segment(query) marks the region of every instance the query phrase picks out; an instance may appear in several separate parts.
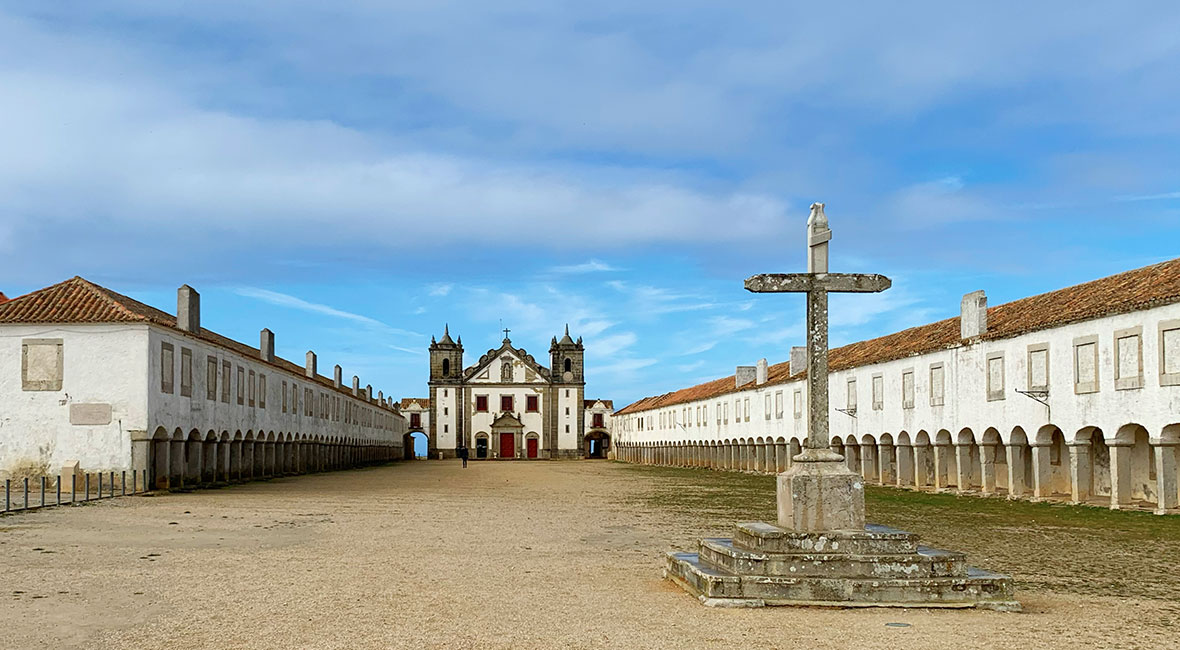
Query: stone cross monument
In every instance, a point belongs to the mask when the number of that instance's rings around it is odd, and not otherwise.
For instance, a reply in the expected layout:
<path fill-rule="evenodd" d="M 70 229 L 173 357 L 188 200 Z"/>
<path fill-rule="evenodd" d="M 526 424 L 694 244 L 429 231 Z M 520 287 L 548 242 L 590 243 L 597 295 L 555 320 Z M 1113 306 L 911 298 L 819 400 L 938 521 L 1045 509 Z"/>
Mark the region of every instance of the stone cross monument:
<path fill-rule="evenodd" d="M 805 449 L 795 459 L 791 469 L 778 476 L 778 524 L 785 528 L 803 531 L 864 529 L 863 480 L 843 464 L 843 457 L 830 449 L 828 378 L 828 292 L 872 293 L 887 290 L 892 284 L 887 277 L 876 274 L 828 273 L 829 245 L 831 234 L 823 203 L 813 203 L 807 224 L 808 273 L 755 275 L 745 281 L 745 289 L 757 293 L 806 293 L 808 417 L 808 436 Z"/>
<path fill-rule="evenodd" d="M 807 328 L 809 429 L 805 447 L 788 470 L 777 477 L 778 526 L 758 521 L 735 524 L 733 538 L 701 538 L 697 552 L 668 552 L 663 574 L 712 607 L 758 607 L 771 605 L 984 607 L 1005 610 L 1019 610 L 1010 577 L 969 567 L 962 553 L 920 546 L 915 534 L 879 525 L 865 524 L 864 483 L 828 445 L 827 293 L 832 292 L 880 292 L 890 287 L 890 280 L 880 275 L 828 274 L 828 244 L 831 234 L 821 203 L 812 204 L 808 227 L 808 273 L 757 275 L 746 280 L 745 289 L 758 293 L 801 292 L 807 294 Z"/>

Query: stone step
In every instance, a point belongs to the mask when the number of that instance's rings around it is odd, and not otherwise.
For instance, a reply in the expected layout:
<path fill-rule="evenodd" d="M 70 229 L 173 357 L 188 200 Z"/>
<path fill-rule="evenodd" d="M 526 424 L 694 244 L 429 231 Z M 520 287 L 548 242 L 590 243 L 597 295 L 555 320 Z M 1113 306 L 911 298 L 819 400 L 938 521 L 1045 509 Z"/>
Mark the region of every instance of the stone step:
<path fill-rule="evenodd" d="M 1007 576 L 971 568 L 965 576 L 922 578 L 838 578 L 814 576 L 781 576 L 739 575 L 702 561 L 697 553 L 672 552 L 666 555 L 665 577 L 672 579 L 709 606 L 742 607 L 801 605 L 851 607 L 872 606 L 895 607 L 978 607 L 1018 612 L 1021 606 L 1014 600 L 1012 579 Z"/>
<path fill-rule="evenodd" d="M 876 524 L 867 524 L 864 531 L 829 531 L 814 533 L 789 530 L 763 522 L 747 522 L 735 525 L 733 542 L 736 547 L 753 552 L 772 553 L 811 553 L 865 555 L 892 555 L 913 554 L 917 552 L 918 536 L 912 533 Z"/>
<path fill-rule="evenodd" d="M 967 567 L 966 554 L 920 546 L 913 553 L 892 554 L 808 553 L 767 553 L 750 551 L 736 546 L 731 539 L 714 538 L 701 540 L 698 553 L 702 563 L 739 575 L 779 576 L 841 577 L 875 579 L 886 578 L 966 577 Z"/>

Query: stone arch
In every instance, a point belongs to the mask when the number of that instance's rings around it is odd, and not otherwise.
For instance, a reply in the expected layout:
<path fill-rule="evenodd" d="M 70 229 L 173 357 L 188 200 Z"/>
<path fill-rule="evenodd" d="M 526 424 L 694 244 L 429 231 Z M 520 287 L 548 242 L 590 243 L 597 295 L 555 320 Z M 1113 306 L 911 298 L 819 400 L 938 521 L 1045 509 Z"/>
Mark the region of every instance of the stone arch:
<path fill-rule="evenodd" d="M 957 485 L 957 469 L 951 435 L 947 429 L 940 429 L 935 435 L 932 447 L 932 454 L 934 461 L 934 469 L 933 482 L 936 489 L 946 489 Z"/>
<path fill-rule="evenodd" d="M 490 455 L 490 437 L 488 431 L 480 431 L 475 434 L 474 440 L 475 440 L 474 458 L 479 459 L 487 459 Z"/>
<path fill-rule="evenodd" d="M 896 463 L 896 485 L 901 486 L 915 486 L 914 455 L 910 436 L 907 431 L 903 430 L 898 433 L 894 446 L 894 455 Z"/>
<path fill-rule="evenodd" d="M 850 470 L 859 474 L 861 471 L 861 455 L 860 444 L 854 435 L 849 434 L 844 438 L 845 457 L 845 461 Z"/>
<path fill-rule="evenodd" d="M 1028 494 L 1033 484 L 1033 459 L 1027 435 L 1022 427 L 1016 425 L 1009 434 L 1008 443 L 1004 449 L 1007 474 L 1006 488 L 1010 497 L 1019 497 Z"/>
<path fill-rule="evenodd" d="M 1112 480 L 1110 450 L 1104 432 L 1096 426 L 1087 426 L 1075 433 L 1074 444 L 1070 445 L 1070 461 L 1071 483 L 1074 488 L 1072 500 L 1079 502 L 1085 502 L 1095 498 L 1110 503 L 1112 495 Z"/>
<path fill-rule="evenodd" d="M 895 485 L 898 477 L 896 451 L 892 434 L 885 432 L 878 437 L 876 449 L 877 455 L 877 471 L 878 481 L 884 485 Z"/>
<path fill-rule="evenodd" d="M 797 456 L 802 453 L 802 446 L 800 440 L 797 438 L 792 438 L 789 442 L 789 455 L 792 460 Z"/>
<path fill-rule="evenodd" d="M 917 432 L 912 442 L 914 481 L 915 488 L 934 487 L 934 480 L 935 470 L 933 448 L 928 432 L 923 429 Z"/>
<path fill-rule="evenodd" d="M 529 431 L 525 436 L 525 442 L 524 457 L 527 459 L 540 459 L 541 455 L 540 450 L 540 437 L 536 431 Z M 602 457 L 606 457 L 604 452 Z"/>
<path fill-rule="evenodd" d="M 956 485 L 959 491 L 965 491 L 982 486 L 981 452 L 975 434 L 969 427 L 965 427 L 956 435 L 954 460 L 956 468 Z"/>
<path fill-rule="evenodd" d="M 219 462 L 220 458 L 219 449 L 219 439 L 218 435 L 215 431 L 211 430 L 206 432 L 203 438 L 203 443 L 201 447 L 202 458 L 201 463 L 201 482 L 206 485 L 216 483 L 219 478 Z"/>
<path fill-rule="evenodd" d="M 154 489 L 168 489 L 170 485 L 169 481 L 170 477 L 169 466 L 172 449 L 171 436 L 163 426 L 159 426 L 154 433 L 150 443 L 151 453 L 150 478 L 145 477 L 144 484 Z"/>
<path fill-rule="evenodd" d="M 875 482 L 879 481 L 878 467 L 879 459 L 879 449 L 877 445 L 876 437 L 870 434 L 863 434 L 860 440 L 860 467 L 858 469 L 866 481 L 871 481 Z"/>
<path fill-rule="evenodd" d="M 790 467 L 791 461 L 788 452 L 787 441 L 783 436 L 779 436 L 774 440 L 775 458 L 774 472 L 779 473 L 786 471 Z"/>
<path fill-rule="evenodd" d="M 1035 496 L 1045 498 L 1056 495 L 1063 496 L 1072 494 L 1072 488 L 1069 467 L 1069 455 L 1064 435 L 1060 428 L 1053 424 L 1047 424 L 1039 428 L 1035 437 L 1034 458 L 1035 472 L 1041 483 L 1040 489 L 1034 491 Z M 1038 460 L 1037 456 L 1044 457 Z"/>

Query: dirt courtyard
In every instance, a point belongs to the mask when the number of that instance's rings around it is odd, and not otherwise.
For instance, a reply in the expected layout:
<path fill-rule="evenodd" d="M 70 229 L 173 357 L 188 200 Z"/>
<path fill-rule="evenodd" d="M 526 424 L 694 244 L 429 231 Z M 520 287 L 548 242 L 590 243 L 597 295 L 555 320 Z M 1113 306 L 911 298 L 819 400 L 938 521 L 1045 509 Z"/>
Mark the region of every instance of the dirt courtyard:
<path fill-rule="evenodd" d="M 673 494 L 696 499 L 693 474 L 654 471 L 610 462 L 474 463 L 464 471 L 457 462 L 429 461 L 277 480 L 182 494 L 125 498 L 0 518 L 0 648 L 699 648 L 900 647 L 908 648 L 1176 647 L 1180 642 L 1177 612 L 1170 599 L 1063 592 L 1037 587 L 1018 592 L 1025 614 L 949 610 L 709 609 L 660 577 L 664 551 L 690 548 L 697 537 L 722 533 L 735 521 L 764 518 L 769 493 L 744 516 L 723 509 L 677 507 Z M 700 472 L 721 492 L 732 479 L 715 472 Z M 950 545 L 927 535 L 924 543 Z M 1130 570 L 1117 578 L 1133 582 Z"/>

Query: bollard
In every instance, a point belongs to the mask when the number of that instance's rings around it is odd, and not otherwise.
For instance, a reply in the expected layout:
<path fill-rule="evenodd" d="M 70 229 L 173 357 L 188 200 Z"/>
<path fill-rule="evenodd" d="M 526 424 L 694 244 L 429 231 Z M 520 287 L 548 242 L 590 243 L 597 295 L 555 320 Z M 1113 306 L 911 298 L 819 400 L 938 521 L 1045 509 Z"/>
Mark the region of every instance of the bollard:
<path fill-rule="evenodd" d="M 76 499 L 76 474 L 71 474 L 71 482 L 70 503 L 73 504 Z"/>
<path fill-rule="evenodd" d="M 125 497 L 127 493 L 126 490 L 126 472 L 122 470 L 121 477 L 121 495 Z M 133 494 L 134 492 L 134 485 L 133 487 Z"/>
<path fill-rule="evenodd" d="M 98 481 L 97 498 L 100 501 L 103 496 L 103 476 L 101 472 L 97 472 L 97 477 Z"/>
<path fill-rule="evenodd" d="M 84 501 L 89 501 L 90 487 L 90 480 L 89 475 L 87 472 L 85 475 L 84 486 L 85 488 Z"/>
<path fill-rule="evenodd" d="M 113 470 L 110 473 L 110 497 L 114 499 L 115 493 L 115 489 L 114 482 L 115 474 Z"/>
<path fill-rule="evenodd" d="M 39 507 L 41 508 L 45 507 L 46 478 L 43 474 L 40 478 L 40 500 Z"/>
<path fill-rule="evenodd" d="M 23 480 L 23 509 L 28 510 L 29 508 L 29 480 L 27 476 Z"/>
<path fill-rule="evenodd" d="M 57 506 L 61 506 L 61 479 L 59 474 L 56 480 L 56 502 Z"/>
<path fill-rule="evenodd" d="M 5 512 L 8 512 L 10 509 L 10 479 L 5 479 Z"/>

